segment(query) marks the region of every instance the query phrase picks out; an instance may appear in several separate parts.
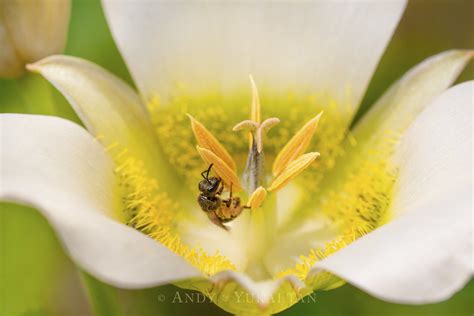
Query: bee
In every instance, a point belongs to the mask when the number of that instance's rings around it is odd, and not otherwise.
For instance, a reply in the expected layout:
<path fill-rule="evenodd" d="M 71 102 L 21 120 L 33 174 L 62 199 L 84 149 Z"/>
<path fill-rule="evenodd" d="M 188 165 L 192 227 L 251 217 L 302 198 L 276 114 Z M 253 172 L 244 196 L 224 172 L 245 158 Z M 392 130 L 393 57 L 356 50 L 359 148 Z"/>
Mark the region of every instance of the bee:
<path fill-rule="evenodd" d="M 210 164 L 209 168 L 205 170 L 201 173 L 203 180 L 200 181 L 198 186 L 200 193 L 197 199 L 198 203 L 203 211 L 207 214 L 208 218 L 216 225 L 226 230 L 230 229 L 223 224 L 231 221 L 240 215 L 245 208 L 250 208 L 250 207 L 241 205 L 240 197 L 233 197 L 232 188 L 232 182 L 230 186 L 229 196 L 226 200 L 220 197 L 224 189 L 224 183 L 220 177 L 209 177 L 209 174 L 212 168 L 213 164 Z"/>

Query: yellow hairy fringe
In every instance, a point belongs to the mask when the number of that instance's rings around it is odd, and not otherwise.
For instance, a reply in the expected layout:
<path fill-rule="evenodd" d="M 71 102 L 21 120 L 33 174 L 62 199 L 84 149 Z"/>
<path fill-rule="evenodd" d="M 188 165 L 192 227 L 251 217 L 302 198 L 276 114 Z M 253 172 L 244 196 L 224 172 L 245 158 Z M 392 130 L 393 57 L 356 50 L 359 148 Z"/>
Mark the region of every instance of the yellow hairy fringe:
<path fill-rule="evenodd" d="M 191 264 L 204 273 L 210 276 L 220 271 L 228 269 L 235 270 L 236 268 L 227 258 L 217 253 L 213 255 L 209 255 L 202 248 L 197 249 L 191 248 L 183 243 L 178 233 L 174 230 L 175 222 L 175 217 L 179 210 L 179 205 L 171 200 L 166 193 L 160 192 L 158 182 L 148 176 L 142 162 L 129 155 L 126 149 L 125 149 L 113 155 L 117 166 L 115 171 L 120 180 L 121 188 L 123 191 L 123 215 L 127 224 L 144 233 L 184 258 Z M 109 150 L 115 150 L 120 146 L 116 145 L 112 145 L 107 148 Z"/>
<path fill-rule="evenodd" d="M 342 231 L 341 235 L 325 245 L 322 249 L 313 249 L 306 255 L 300 256 L 300 261 L 292 268 L 280 272 L 277 277 L 293 274 L 304 280 L 311 268 L 316 262 L 345 247 L 357 239 L 387 222 L 395 182 L 396 174 L 387 160 L 396 141 L 397 137 L 392 136 L 379 143 L 373 145 L 374 149 L 362 155 L 351 169 L 352 170 L 342 184 L 331 191 L 319 209 L 341 227 Z"/>
<path fill-rule="evenodd" d="M 276 279 L 284 277 L 290 275 L 296 275 L 299 279 L 304 280 L 306 279 L 307 275 L 311 268 L 316 262 L 325 258 L 343 248 L 356 239 L 349 235 L 345 236 L 343 235 L 330 242 L 327 243 L 324 248 L 318 249 L 311 249 L 308 255 L 302 255 L 299 257 L 300 261 L 292 268 L 287 269 L 277 273 L 275 277 Z"/>

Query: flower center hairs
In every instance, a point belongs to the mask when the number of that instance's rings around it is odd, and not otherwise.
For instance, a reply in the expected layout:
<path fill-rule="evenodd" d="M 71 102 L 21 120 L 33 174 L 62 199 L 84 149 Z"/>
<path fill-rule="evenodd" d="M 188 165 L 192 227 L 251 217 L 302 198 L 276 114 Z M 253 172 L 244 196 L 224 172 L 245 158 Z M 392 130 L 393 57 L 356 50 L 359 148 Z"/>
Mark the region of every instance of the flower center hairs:
<path fill-rule="evenodd" d="M 245 91 L 223 95 L 211 92 L 197 95 L 180 91 L 172 96 L 165 106 L 158 97 L 151 98 L 148 107 L 160 150 L 167 164 L 161 167 L 173 170 L 180 183 L 179 187 L 171 187 L 158 176 L 153 176 L 142 161 L 116 143 L 108 147 L 114 158 L 123 196 L 120 217 L 128 225 L 144 233 L 182 257 L 205 274 L 211 276 L 223 270 L 235 270 L 245 273 L 255 280 L 277 279 L 291 274 L 304 281 L 312 265 L 390 220 L 390 208 L 397 172 L 389 159 L 399 137 L 393 133 L 387 132 L 375 140 L 356 140 L 348 133 L 352 118 L 351 104 L 342 104 L 326 96 L 273 93 L 263 89 L 260 94 L 254 81 L 250 75 L 251 96 Z M 332 287 L 338 280 L 327 272 L 310 282 L 319 282 L 322 287 Z"/>

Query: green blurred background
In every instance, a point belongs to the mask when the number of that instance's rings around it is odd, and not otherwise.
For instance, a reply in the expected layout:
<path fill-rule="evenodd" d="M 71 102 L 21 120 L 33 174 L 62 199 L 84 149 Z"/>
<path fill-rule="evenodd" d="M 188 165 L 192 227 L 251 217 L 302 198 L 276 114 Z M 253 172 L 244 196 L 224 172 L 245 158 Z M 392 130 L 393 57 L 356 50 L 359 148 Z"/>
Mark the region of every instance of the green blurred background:
<path fill-rule="evenodd" d="M 156 315 L 227 315 L 211 303 L 189 304 L 173 304 L 172 299 L 178 289 L 170 285 L 142 291 L 129 291 L 116 289 L 102 284 L 77 270 L 67 257 L 46 220 L 34 210 L 24 206 L 2 203 L 0 208 L 0 316 L 31 315 L 125 315 L 129 316 Z M 410 68 L 430 55 L 452 48 L 474 48 L 474 1 L 418 0 L 410 2 L 403 18 L 377 70 L 362 104 L 361 113 L 365 111 L 390 84 Z M 445 302 L 421 306 L 398 305 L 380 301 L 349 285 L 332 291 L 317 293 L 317 303 L 299 303 L 280 315 L 474 315 L 474 282 L 471 281 L 464 289 Z M 108 30 L 99 1 L 95 0 L 75 0 L 73 4 L 66 54 L 83 57 L 103 66 L 133 85 L 129 74 Z M 35 113 L 61 116 L 78 122 L 77 118 L 63 97 L 40 77 L 29 74 L 17 80 L 0 80 L 0 112 Z M 472 63 L 463 73 L 458 81 L 472 80 L 474 76 L 474 67 Z M 95 300 L 88 301 L 86 287 L 94 293 Z M 118 302 L 114 308 L 107 307 L 108 300 Z M 185 290 L 178 290 L 184 296 Z"/>

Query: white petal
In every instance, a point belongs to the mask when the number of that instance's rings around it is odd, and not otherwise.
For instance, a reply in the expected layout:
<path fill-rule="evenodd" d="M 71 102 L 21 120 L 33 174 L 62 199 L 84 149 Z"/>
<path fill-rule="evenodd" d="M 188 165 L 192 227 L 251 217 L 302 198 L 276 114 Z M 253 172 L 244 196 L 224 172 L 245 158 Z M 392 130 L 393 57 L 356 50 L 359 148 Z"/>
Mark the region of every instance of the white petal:
<path fill-rule="evenodd" d="M 474 98 L 474 81 L 470 81 L 451 88 L 441 95 L 414 123 L 403 137 L 401 145 L 396 154 L 395 159 L 400 171 L 398 182 L 399 189 L 394 210 L 400 215 L 418 203 L 424 203 L 463 189 L 472 184 L 472 164 L 471 160 L 472 154 L 472 110 Z M 457 195 L 456 200 L 469 197 Z"/>
<path fill-rule="evenodd" d="M 34 206 L 45 216 L 58 234 L 72 258 L 81 268 L 103 281 L 119 287 L 130 288 L 146 287 L 199 275 L 197 271 L 168 249 L 144 235 L 112 219 L 111 215 L 120 207 L 120 196 L 116 193 L 117 185 L 112 162 L 104 152 L 102 147 L 83 129 L 68 121 L 53 117 L 13 114 L 0 116 L 1 145 L 0 147 L 1 165 L 0 199 L 19 202 Z"/>
<path fill-rule="evenodd" d="M 357 140 L 361 140 L 378 137 L 383 133 L 404 132 L 413 121 L 418 114 L 440 94 L 452 85 L 461 72 L 474 55 L 473 51 L 451 50 L 433 56 L 425 60 L 413 68 L 394 84 L 390 88 L 374 105 L 371 109 L 356 126 L 353 131 L 353 135 Z"/>
<path fill-rule="evenodd" d="M 230 231 L 226 231 L 210 222 L 208 217 L 197 205 L 189 210 L 186 214 L 186 220 L 180 220 L 176 227 L 184 244 L 188 245 L 193 249 L 203 249 L 208 254 L 212 254 L 219 253 L 231 261 L 239 270 L 243 270 L 247 264 L 248 258 L 246 250 L 248 248 L 246 242 L 249 238 L 246 234 L 248 227 L 248 218 L 249 213 L 245 212 L 232 222 L 226 224 L 227 227 L 230 227 Z"/>
<path fill-rule="evenodd" d="M 232 271 L 223 271 L 206 280 L 198 279 L 188 282 L 178 283 L 177 285 L 184 288 L 198 290 L 208 295 L 211 301 L 228 312 L 240 315 L 264 315 L 277 313 L 291 306 L 304 296 L 311 293 L 311 289 L 308 289 L 302 281 L 295 277 L 289 276 L 276 280 L 254 281 L 247 276 L 241 273 Z"/>
<path fill-rule="evenodd" d="M 56 87 L 69 101 L 89 131 L 95 136 L 102 135 L 107 139 L 106 143 L 120 142 L 124 146 L 134 148 L 133 140 L 130 135 L 148 127 L 146 115 L 139 98 L 133 90 L 125 83 L 106 70 L 88 61 L 76 57 L 56 55 L 48 57 L 34 64 L 28 65 L 29 70 L 40 73 Z"/>
<path fill-rule="evenodd" d="M 472 274 L 472 180 L 471 176 L 472 168 L 472 125 L 471 120 L 474 83 L 470 82 L 460 85 L 448 90 L 433 102 L 416 120 L 404 136 L 397 159 L 400 163 L 400 180 L 394 203 L 394 212 L 401 215 L 392 222 L 380 228 L 326 259 L 316 264 L 312 273 L 318 273 L 319 269 L 331 271 L 344 279 L 379 298 L 394 302 L 415 304 L 435 302 L 446 299 L 468 282 Z"/>
<path fill-rule="evenodd" d="M 154 137 L 154 133 L 142 103 L 133 89 L 117 77 L 99 66 L 90 62 L 76 57 L 56 55 L 44 59 L 28 66 L 28 69 L 39 73 L 52 83 L 69 101 L 89 131 L 107 146 L 115 143 L 119 144 L 121 149 L 126 148 L 133 157 L 143 160 L 149 172 L 163 181 L 169 183 L 174 180 L 174 175 L 168 167 L 157 168 L 163 165 L 167 165 L 159 151 L 159 147 Z"/>
<path fill-rule="evenodd" d="M 178 84 L 197 92 L 212 87 L 219 89 L 236 88 L 247 88 L 248 73 L 253 74 L 260 87 L 290 90 L 298 92 L 327 93 L 336 98 L 344 96 L 347 88 L 352 90 L 352 105 L 356 107 L 405 7 L 405 1 L 353 2 L 348 3 L 324 1 L 302 2 L 256 2 L 142 1 L 115 1 L 103 0 L 104 8 L 113 35 L 143 96 L 149 98 L 156 93 L 165 100 Z"/>

